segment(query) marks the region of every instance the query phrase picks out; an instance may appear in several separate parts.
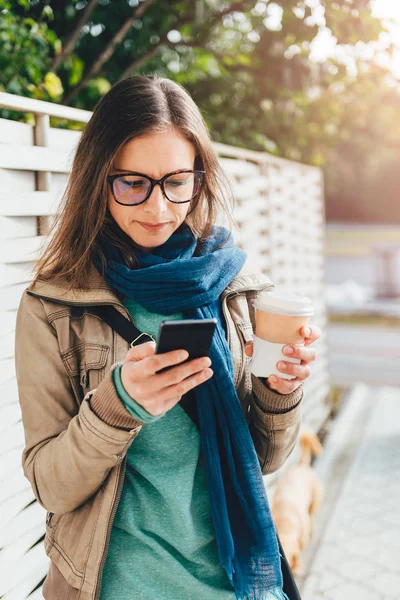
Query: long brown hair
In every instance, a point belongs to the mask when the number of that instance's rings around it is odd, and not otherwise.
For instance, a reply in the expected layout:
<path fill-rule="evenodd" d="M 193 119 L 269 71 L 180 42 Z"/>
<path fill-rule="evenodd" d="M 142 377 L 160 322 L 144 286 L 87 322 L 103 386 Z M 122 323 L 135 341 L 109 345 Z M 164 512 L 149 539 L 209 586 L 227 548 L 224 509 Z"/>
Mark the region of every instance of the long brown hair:
<path fill-rule="evenodd" d="M 192 203 L 186 221 L 201 242 L 208 237 L 219 214 L 225 214 L 231 227 L 233 198 L 230 186 L 211 143 L 210 135 L 199 109 L 189 94 L 180 84 L 153 74 L 145 76 L 139 75 L 128 78 L 115 85 L 98 103 L 79 140 L 68 182 L 62 199 L 61 210 L 51 230 L 48 243 L 35 267 L 35 283 L 38 278 L 67 281 L 71 288 L 86 288 L 93 257 L 97 256 L 104 265 L 105 258 L 101 248 L 101 240 L 107 240 L 119 249 L 127 266 L 135 268 L 134 244 L 132 239 L 120 229 L 108 210 L 107 177 L 111 169 L 115 155 L 126 142 L 140 135 L 173 127 L 194 145 L 196 152 L 195 168 L 203 168 L 206 173 L 201 191 Z"/>

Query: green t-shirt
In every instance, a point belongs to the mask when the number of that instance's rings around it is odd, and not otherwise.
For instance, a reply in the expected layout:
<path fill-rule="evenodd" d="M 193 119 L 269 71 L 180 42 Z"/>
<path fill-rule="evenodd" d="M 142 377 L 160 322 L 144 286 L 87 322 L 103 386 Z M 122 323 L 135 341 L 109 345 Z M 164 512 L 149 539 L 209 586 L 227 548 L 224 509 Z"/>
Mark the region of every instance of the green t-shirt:
<path fill-rule="evenodd" d="M 114 372 L 114 381 L 121 400 L 134 417 L 146 422 L 128 450 L 125 482 L 111 532 L 110 543 L 103 572 L 100 600 L 234 600 L 236 596 L 225 571 L 219 564 L 206 480 L 204 463 L 200 450 L 200 437 L 197 427 L 179 404 L 160 417 L 154 417 L 132 399 L 123 388 L 119 367 Z M 129 298 L 123 302 L 140 330 L 156 337 L 160 321 L 167 317 L 148 312 Z M 183 318 L 179 313 L 168 317 L 174 319 Z"/>

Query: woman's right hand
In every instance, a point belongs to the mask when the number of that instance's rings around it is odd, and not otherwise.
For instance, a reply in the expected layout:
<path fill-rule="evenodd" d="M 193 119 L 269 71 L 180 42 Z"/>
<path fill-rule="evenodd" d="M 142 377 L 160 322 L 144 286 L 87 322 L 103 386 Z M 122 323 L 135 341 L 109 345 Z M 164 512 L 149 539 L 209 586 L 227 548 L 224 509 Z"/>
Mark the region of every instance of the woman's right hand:
<path fill-rule="evenodd" d="M 158 416 L 173 408 L 181 399 L 185 393 L 212 377 L 213 372 L 209 367 L 212 363 L 208 357 L 204 357 L 183 363 L 188 357 L 188 352 L 184 350 L 176 350 L 161 354 L 155 354 L 155 342 L 148 342 L 129 349 L 121 369 L 121 377 L 122 383 L 127 393 L 148 412 L 154 416 Z M 155 373 L 166 367 L 173 367 L 162 373 Z"/>

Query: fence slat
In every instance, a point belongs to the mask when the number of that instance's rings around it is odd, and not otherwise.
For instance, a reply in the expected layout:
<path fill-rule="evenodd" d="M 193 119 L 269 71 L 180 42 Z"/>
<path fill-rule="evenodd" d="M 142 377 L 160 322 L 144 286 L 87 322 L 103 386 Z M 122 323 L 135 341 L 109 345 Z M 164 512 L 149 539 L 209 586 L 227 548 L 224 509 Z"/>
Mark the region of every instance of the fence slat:
<path fill-rule="evenodd" d="M 39 114 L 45 114 L 63 119 L 86 123 L 90 119 L 92 112 L 68 106 L 60 105 L 50 102 L 25 97 L 4 92 L 0 92 L 0 107 L 2 107 L 23 112 L 29 112 Z"/>
<path fill-rule="evenodd" d="M 24 536 L 29 530 L 41 524 L 44 530 L 44 526 L 46 513 L 45 509 L 37 502 L 36 501 L 20 512 L 3 527 L 0 531 L 0 547 L 6 546 L 14 540 Z"/>
<path fill-rule="evenodd" d="M 21 456 L 24 446 L 23 441 L 20 446 L 12 449 L 0 455 L 0 471 L 2 478 L 6 479 L 17 469 L 21 468 Z"/>
<path fill-rule="evenodd" d="M 39 539 L 43 532 L 43 527 L 41 523 L 35 527 L 31 529 L 21 538 L 15 540 L 11 543 L 3 548 L 0 554 L 0 573 L 8 569 L 11 564 L 14 563 L 23 557 L 26 552 L 26 548 L 35 543 Z M 0 595 L 1 593 L 1 586 L 0 588 Z"/>
<path fill-rule="evenodd" d="M 6 359 L 4 360 L 0 360 L 0 385 L 14 378 L 15 378 L 15 366 L 14 359 Z"/>
<path fill-rule="evenodd" d="M 45 241 L 45 236 L 35 236 L 26 238 L 6 240 L 0 245 L 0 255 L 2 263 L 9 263 L 13 264 L 16 263 L 36 261 L 39 252 L 42 245 Z"/>
<path fill-rule="evenodd" d="M 29 147 L 0 143 L 0 168 L 33 171 L 49 171 L 61 173 L 68 173 L 71 167 L 72 159 L 69 152 L 58 149 L 57 150 L 36 146 Z"/>
<path fill-rule="evenodd" d="M 26 283 L 26 288 L 32 280 L 34 265 L 36 263 L 32 262 L 9 264 L 0 264 L 0 279 L 2 286 L 9 286 L 21 283 Z M 0 312 L 0 336 L 2 329 L 2 315 Z M 9 313 L 7 318 L 10 318 Z"/>
<path fill-rule="evenodd" d="M 25 476 L 22 469 L 18 469 L 7 478 L 7 485 L 0 485 L 0 504 L 4 502 L 23 491 L 30 491 L 32 500 L 34 499 L 34 495 L 31 487 L 29 482 Z M 22 451 L 21 454 L 22 457 Z"/>
<path fill-rule="evenodd" d="M 18 403 L 16 404 L 11 404 L 4 407 L 0 407 L 0 431 L 4 430 L 18 422 L 21 418 L 21 413 L 20 408 Z M 0 444 L 2 444 L 2 439 L 0 439 Z"/>
<path fill-rule="evenodd" d="M 0 441 L 0 454 L 4 454 L 9 451 L 16 450 L 14 449 L 20 450 L 24 447 L 25 443 L 24 434 L 21 421 L 19 420 L 12 425 L 7 428 L 7 430 L 3 430 Z M 19 408 L 19 404 L 16 404 L 16 407 Z M 20 460 L 18 465 L 20 467 Z"/>
<path fill-rule="evenodd" d="M 3 596 L 4 600 L 17 600 L 26 597 L 32 590 L 47 573 L 47 565 L 41 560 L 44 550 L 42 542 L 33 547 L 24 555 L 19 563 L 13 565 L 8 572 L 4 574 L 5 578 L 2 584 L 7 591 L 5 595 Z"/>
<path fill-rule="evenodd" d="M 22 294 L 27 287 L 26 283 L 21 283 L 23 284 L 18 284 L 4 287 L 0 299 L 0 311 L 15 310 L 18 308 Z"/>
<path fill-rule="evenodd" d="M 14 357 L 14 351 L 15 335 L 13 331 L 12 331 L 0 336 L 0 359 L 6 359 Z"/>
<path fill-rule="evenodd" d="M 17 216 L 46 216 L 55 215 L 60 202 L 59 194 L 52 192 L 44 192 L 36 191 L 20 193 L 15 193 L 11 203 L 8 195 L 0 190 L 0 215 L 12 217 Z"/>
<path fill-rule="evenodd" d="M 15 378 L 11 378 L 5 381 L 0 382 L 0 406 L 3 407 L 7 406 L 13 403 L 18 402 L 18 390 L 16 380 Z M 11 360 L 14 362 L 14 359 Z"/>
<path fill-rule="evenodd" d="M 28 504 L 32 501 L 33 497 L 32 491 L 28 489 L 25 489 L 14 495 L 4 502 L 0 504 L 1 511 L 0 514 L 0 531 L 4 527 L 15 517 L 24 509 L 28 506 Z"/>
<path fill-rule="evenodd" d="M 36 217 L 23 216 L 17 217 L 10 217 L 0 216 L 0 238 L 1 240 L 13 238 L 20 238 L 32 236 L 35 236 L 37 232 L 37 222 Z"/>

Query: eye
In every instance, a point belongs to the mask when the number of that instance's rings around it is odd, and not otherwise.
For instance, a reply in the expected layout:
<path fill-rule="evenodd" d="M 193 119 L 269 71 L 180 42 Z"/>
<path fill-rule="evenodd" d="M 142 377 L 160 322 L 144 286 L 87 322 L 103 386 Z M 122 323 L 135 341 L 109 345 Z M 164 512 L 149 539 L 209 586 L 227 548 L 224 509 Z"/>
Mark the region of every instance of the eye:
<path fill-rule="evenodd" d="M 168 185 L 173 185 L 171 186 L 177 187 L 185 185 L 189 182 L 188 181 L 187 179 L 183 180 L 168 180 Z"/>
<path fill-rule="evenodd" d="M 167 186 L 174 188 L 182 187 L 188 185 L 193 182 L 193 177 L 191 173 L 186 173 L 188 174 L 178 174 L 170 176 L 165 182 Z"/>
<path fill-rule="evenodd" d="M 139 188 L 145 185 L 146 185 L 147 182 L 144 180 L 132 180 L 120 179 L 121 183 L 125 186 L 131 188 Z"/>

